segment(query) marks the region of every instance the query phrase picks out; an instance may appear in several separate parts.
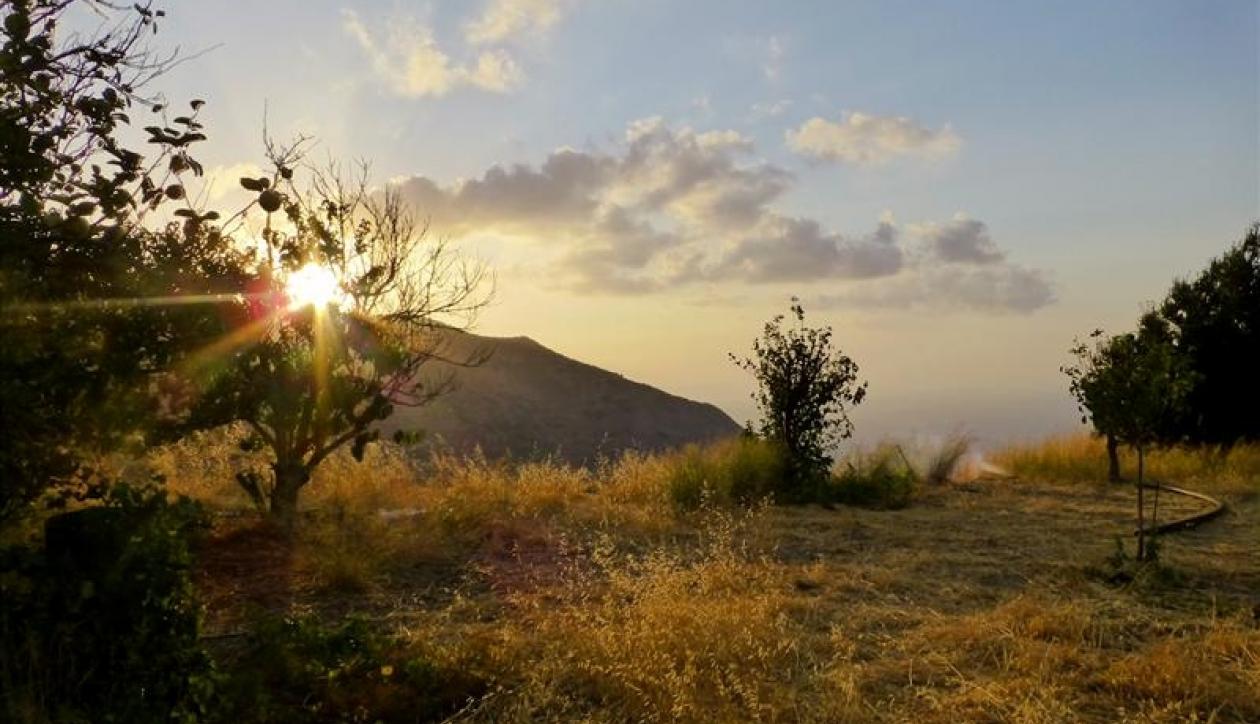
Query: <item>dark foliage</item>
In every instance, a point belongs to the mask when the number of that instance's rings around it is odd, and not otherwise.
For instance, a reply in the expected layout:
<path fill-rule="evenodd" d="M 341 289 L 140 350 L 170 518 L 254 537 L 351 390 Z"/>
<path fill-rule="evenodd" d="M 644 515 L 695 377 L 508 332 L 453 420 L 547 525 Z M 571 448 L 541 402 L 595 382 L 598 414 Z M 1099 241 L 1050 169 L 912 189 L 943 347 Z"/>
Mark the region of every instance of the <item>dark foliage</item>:
<path fill-rule="evenodd" d="M 141 5 L 128 10 L 100 6 L 116 23 L 92 37 L 72 36 L 60 43 L 57 30 L 71 2 L 51 0 L 5 3 L 0 61 L 0 310 L 0 407 L 5 413 L 5 434 L 0 437 L 0 522 L 20 512 L 47 488 L 81 479 L 83 453 L 116 447 L 157 429 L 167 409 L 156 401 L 177 396 L 162 374 L 186 351 L 223 332 L 224 324 L 215 308 L 232 304 L 215 293 L 239 291 L 240 257 L 223 238 L 203 225 L 208 219 L 188 210 L 184 182 L 202 173 L 189 148 L 205 138 L 195 117 L 202 102 L 194 100 L 188 113 L 166 123 L 165 108 L 137 95 L 145 83 L 172 63 L 147 52 L 143 45 L 161 14 Z M 123 146 L 118 139 L 134 113 L 153 113 L 162 120 L 148 128 L 150 158 Z M 140 222 L 169 202 L 184 222 L 148 232 Z M 203 303 L 174 305 L 141 302 L 177 296 Z"/>
<path fill-rule="evenodd" d="M 1260 373 L 1260 267 L 1260 224 L 1252 224 L 1242 241 L 1218 258 L 1194 279 L 1176 282 L 1157 311 L 1158 318 L 1168 326 L 1172 339 L 1195 373 L 1195 382 L 1188 392 L 1186 410 L 1165 433 L 1173 441 L 1229 447 L 1239 441 L 1260 441 Z"/>
<path fill-rule="evenodd" d="M 114 486 L 104 493 L 103 505 L 56 516 L 48 521 L 45 549 L 18 547 L 2 550 L 4 574 L 0 575 L 0 720 L 16 722 L 39 721 L 160 722 L 197 720 L 211 690 L 211 663 L 199 644 L 199 609 L 193 596 L 190 574 L 192 543 L 205 524 L 200 508 L 186 500 L 170 502 L 160 490 Z"/>
<path fill-rule="evenodd" d="M 208 721 L 230 723 L 247 721 L 262 724 L 290 724 L 322 722 L 421 722 L 442 720 L 484 692 L 486 683 L 467 673 L 448 671 L 374 631 L 366 621 L 354 618 L 332 627 L 309 618 L 263 618 L 248 637 L 246 647 L 220 679 L 213 714 Z"/>

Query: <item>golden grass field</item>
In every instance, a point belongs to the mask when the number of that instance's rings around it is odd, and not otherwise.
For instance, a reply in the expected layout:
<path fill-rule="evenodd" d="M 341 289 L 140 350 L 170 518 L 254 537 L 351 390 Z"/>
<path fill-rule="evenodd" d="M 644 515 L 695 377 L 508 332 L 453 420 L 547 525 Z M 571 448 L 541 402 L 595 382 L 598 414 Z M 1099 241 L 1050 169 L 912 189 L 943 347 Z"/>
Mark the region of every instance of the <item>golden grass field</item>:
<path fill-rule="evenodd" d="M 330 621 L 358 613 L 395 636 L 400 648 L 487 683 L 455 717 L 459 721 L 1260 722 L 1260 468 L 1260 448 L 1240 448 L 1221 460 L 1183 451 L 1155 455 L 1152 476 L 1219 496 L 1232 508 L 1222 519 L 1163 539 L 1163 571 L 1123 584 L 1107 582 L 1108 558 L 1132 529 L 1133 487 L 1105 485 L 1102 446 L 1082 436 L 998 452 L 990 459 L 1013 473 L 919 488 L 910 507 L 885 512 L 852 508 L 704 506 L 695 512 L 677 509 L 668 496 L 670 472 L 683 455 L 630 456 L 591 473 L 542 462 L 512 466 L 444 459 L 418 469 L 387 449 L 376 449 L 362 466 L 339 458 L 322 470 L 303 501 L 312 508 L 293 542 L 261 531 L 248 516 L 221 518 L 203 554 L 198 580 L 212 641 L 230 642 L 256 609 L 313 614 Z M 150 462 L 179 489 L 227 510 L 245 506 L 224 473 L 226 456 L 198 456 L 192 449 L 164 451 Z M 1166 499 L 1169 516 L 1191 505 Z"/>

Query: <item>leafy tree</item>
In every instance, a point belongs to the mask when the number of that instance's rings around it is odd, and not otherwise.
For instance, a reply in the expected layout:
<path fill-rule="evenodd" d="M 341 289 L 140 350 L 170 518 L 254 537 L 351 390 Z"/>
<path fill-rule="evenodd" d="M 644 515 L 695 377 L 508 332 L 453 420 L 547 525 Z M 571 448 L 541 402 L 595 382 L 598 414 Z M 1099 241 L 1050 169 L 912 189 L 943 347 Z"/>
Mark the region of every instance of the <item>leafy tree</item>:
<path fill-rule="evenodd" d="M 1260 417 L 1255 411 L 1260 408 L 1260 339 L 1260 224 L 1252 224 L 1241 242 L 1215 260 L 1196 279 L 1176 281 L 1158 310 L 1158 316 L 1167 323 L 1175 343 L 1196 373 L 1195 382 L 1188 392 L 1186 409 L 1168 430 L 1170 439 L 1200 444 L 1217 445 L 1227 448 L 1240 441 L 1260 441 Z"/>
<path fill-rule="evenodd" d="M 1145 504 L 1145 453 L 1152 446 L 1160 444 L 1163 438 L 1161 433 L 1180 411 L 1193 378 L 1184 360 L 1158 325 L 1148 323 L 1137 333 L 1129 333 L 1106 337 L 1100 329 L 1092 333 L 1093 345 L 1081 341 L 1071 350 L 1078 362 L 1063 368 L 1070 381 L 1070 388 L 1080 407 L 1099 433 L 1133 448 L 1137 455 L 1137 496 L 1138 560 L 1147 560 L 1149 549 L 1146 543 Z M 1153 520 L 1158 518 L 1158 491 L 1157 487 Z"/>
<path fill-rule="evenodd" d="M 254 433 L 244 444 L 269 452 L 269 471 L 243 473 L 238 479 L 255 501 L 285 527 L 293 525 L 300 493 L 322 461 L 347 444 L 357 459 L 379 434 L 373 425 L 389 416 L 396 405 L 423 405 L 450 387 L 450 377 L 421 379 L 419 370 L 434 358 L 464 366 L 481 362 L 479 353 L 454 358 L 444 353 L 443 340 L 470 325 L 490 296 L 486 267 L 458 255 L 444 240 L 431 238 L 416 223 L 394 189 L 370 194 L 365 170 L 349 178 L 334 166 L 324 170 L 310 169 L 310 183 L 299 188 L 293 170 L 301 152 L 301 141 L 288 148 L 269 147 L 274 172 L 269 177 L 240 179 L 243 187 L 258 194 L 254 204 L 263 216 L 260 246 L 263 258 L 255 282 L 257 303 L 248 319 L 238 320 L 232 347 L 221 347 L 205 360 L 208 370 L 192 420 L 198 426 L 242 419 Z M 315 299 L 304 299 L 294 283 L 305 274 L 327 285 Z"/>
<path fill-rule="evenodd" d="M 730 354 L 732 362 L 753 375 L 758 385 L 752 396 L 761 414 L 760 434 L 783 445 L 788 457 L 790 494 L 800 497 L 828 476 L 832 460 L 829 451 L 836 443 L 852 435 L 852 424 L 847 415 L 848 409 L 861 403 L 867 392 L 867 383 L 857 381 L 858 365 L 832 345 L 831 327 L 806 327 L 803 306 L 794 298 L 790 307 L 793 324 L 785 325 L 785 315 L 778 315 L 765 325 L 761 338 L 753 341 L 753 356 L 742 359 Z"/>
<path fill-rule="evenodd" d="M 235 291 L 241 257 L 224 239 L 204 226 L 210 219 L 188 209 L 185 183 L 202 173 L 190 149 L 205 138 L 196 117 L 200 102 L 167 124 L 162 103 L 139 95 L 145 84 L 171 66 L 175 58 L 152 55 L 144 45 L 162 14 L 143 5 L 123 10 L 105 3 L 89 3 L 113 23 L 95 35 L 72 35 L 62 42 L 57 32 L 71 0 L 27 0 L 4 4 L 0 68 L 0 311 L 0 406 L 5 416 L 5 434 L 0 437 L 0 523 L 21 512 L 50 486 L 72 484 L 86 477 L 85 456 L 151 433 L 163 410 L 154 400 L 162 372 L 184 353 L 223 331 L 213 306 L 232 304 L 215 293 Z M 121 138 L 134 113 L 156 113 L 160 122 L 148 128 L 149 157 L 125 146 Z M 150 231 L 141 224 L 147 215 L 175 206 L 184 222 Z M 215 304 L 157 304 L 144 302 L 177 297 Z"/>
<path fill-rule="evenodd" d="M 1118 454 L 1118 432 L 1123 426 L 1126 404 L 1122 396 L 1125 392 L 1124 376 L 1127 372 L 1124 357 L 1130 348 L 1122 336 L 1103 338 L 1104 333 L 1099 328 L 1090 335 L 1095 341 L 1093 348 L 1079 340 L 1070 352 L 1078 359 L 1077 364 L 1061 367 L 1062 371 L 1069 376 L 1071 392 L 1077 401 L 1082 423 L 1092 424 L 1096 433 L 1105 438 L 1108 457 L 1108 481 L 1119 483 L 1121 476 Z"/>

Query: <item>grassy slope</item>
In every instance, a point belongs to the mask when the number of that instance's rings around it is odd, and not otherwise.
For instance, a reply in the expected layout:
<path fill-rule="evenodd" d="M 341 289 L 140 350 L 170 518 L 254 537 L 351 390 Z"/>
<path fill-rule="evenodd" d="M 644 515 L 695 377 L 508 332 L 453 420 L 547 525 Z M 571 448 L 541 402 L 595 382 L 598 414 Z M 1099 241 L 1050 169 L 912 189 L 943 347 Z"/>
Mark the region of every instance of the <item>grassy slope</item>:
<path fill-rule="evenodd" d="M 1054 455 L 1012 450 L 999 458 L 1024 473 L 1023 480 L 980 480 L 923 491 L 911 507 L 898 511 L 804 508 L 675 512 L 666 492 L 675 457 L 630 458 L 595 475 L 544 464 L 509 467 L 448 462 L 426 472 L 424 485 L 395 460 L 329 471 L 310 497 L 321 509 L 294 545 L 268 539 L 236 522 L 225 523 L 207 552 L 200 581 L 215 631 L 236 630 L 248 605 L 315 612 L 332 621 L 354 610 L 399 635 L 399 646 L 490 682 L 490 694 L 465 712 L 472 720 L 591 720 L 968 721 L 1260 721 L 1260 631 L 1251 609 L 1260 593 L 1260 477 L 1247 451 L 1214 485 L 1203 474 L 1194 486 L 1224 496 L 1234 508 L 1226 518 L 1165 540 L 1171 580 L 1114 586 L 1098 575 L 1118 536 L 1132 529 L 1130 489 L 1049 480 L 1063 471 L 1100 466 L 1088 442 Z M 379 506 L 416 509 L 416 515 L 385 522 L 372 512 Z"/>

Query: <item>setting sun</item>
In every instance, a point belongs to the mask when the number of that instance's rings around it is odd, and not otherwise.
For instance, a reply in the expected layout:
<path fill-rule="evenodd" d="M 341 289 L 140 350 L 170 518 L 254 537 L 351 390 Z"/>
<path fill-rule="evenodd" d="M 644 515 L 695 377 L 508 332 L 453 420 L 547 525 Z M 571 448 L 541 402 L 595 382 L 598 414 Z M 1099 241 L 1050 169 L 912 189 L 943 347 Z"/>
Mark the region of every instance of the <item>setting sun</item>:
<path fill-rule="evenodd" d="M 309 305 L 319 308 L 337 302 L 341 294 L 340 286 L 334 273 L 326 266 L 316 263 L 308 263 L 290 275 L 286 283 L 286 293 L 290 308 L 297 309 Z"/>

